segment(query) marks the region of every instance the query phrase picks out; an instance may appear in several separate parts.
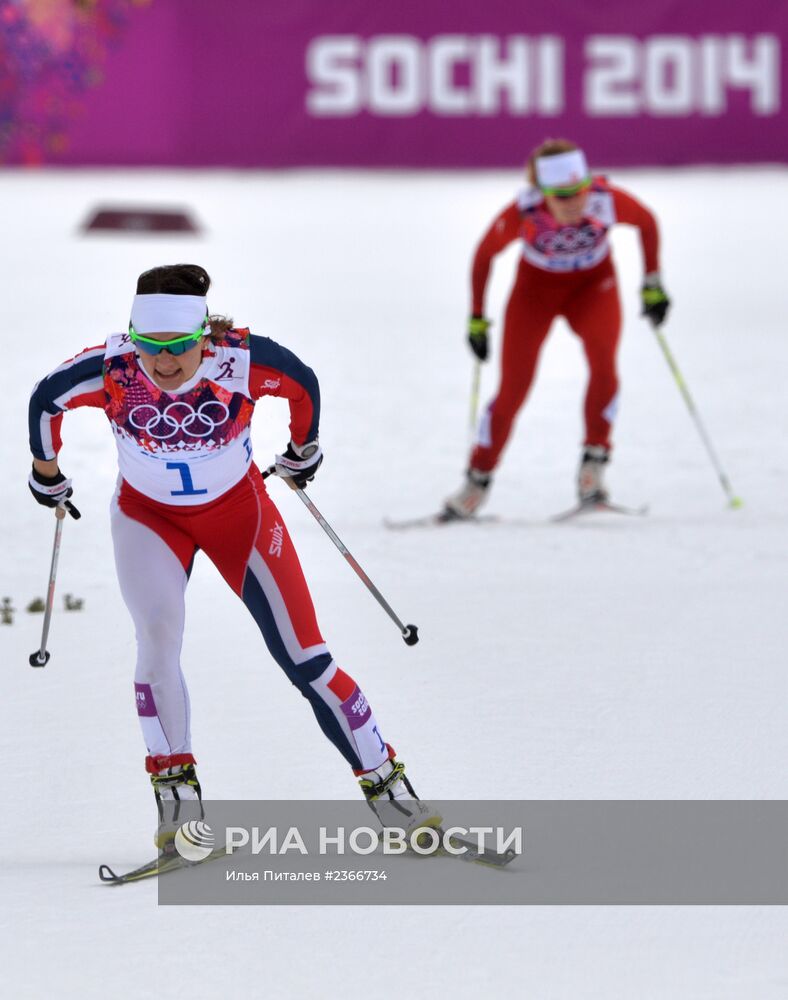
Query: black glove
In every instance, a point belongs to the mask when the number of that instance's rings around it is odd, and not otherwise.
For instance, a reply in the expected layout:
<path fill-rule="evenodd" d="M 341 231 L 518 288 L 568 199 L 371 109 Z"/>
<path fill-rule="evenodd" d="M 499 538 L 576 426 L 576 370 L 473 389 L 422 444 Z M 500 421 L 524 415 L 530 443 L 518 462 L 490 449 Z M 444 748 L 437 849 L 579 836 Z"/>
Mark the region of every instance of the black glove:
<path fill-rule="evenodd" d="M 290 479 L 298 489 L 302 489 L 313 480 L 318 469 L 323 460 L 323 454 L 318 441 L 315 440 L 300 446 L 291 441 L 283 455 L 275 455 L 275 472 L 281 477 Z"/>
<path fill-rule="evenodd" d="M 481 316 L 473 315 L 468 319 L 468 341 L 473 352 L 481 361 L 485 361 L 488 356 L 488 332 L 491 322 L 487 319 Z"/>
<path fill-rule="evenodd" d="M 50 477 L 42 474 L 33 466 L 28 483 L 33 496 L 39 504 L 51 508 L 56 508 L 62 504 L 75 519 L 81 517 L 80 513 L 68 499 L 73 493 L 70 479 L 66 478 L 59 470 L 55 476 Z"/>
<path fill-rule="evenodd" d="M 665 319 L 671 304 L 667 295 L 662 287 L 658 276 L 651 278 L 647 277 L 641 290 L 642 310 L 641 314 L 647 317 L 655 327 L 661 326 Z"/>

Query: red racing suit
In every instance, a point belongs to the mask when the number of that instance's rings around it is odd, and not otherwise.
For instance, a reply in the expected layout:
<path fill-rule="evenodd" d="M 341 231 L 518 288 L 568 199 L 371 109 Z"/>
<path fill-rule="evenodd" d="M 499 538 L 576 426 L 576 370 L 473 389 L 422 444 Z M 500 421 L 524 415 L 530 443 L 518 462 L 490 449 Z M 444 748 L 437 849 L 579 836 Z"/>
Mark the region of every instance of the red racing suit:
<path fill-rule="evenodd" d="M 618 394 L 616 355 L 622 321 L 617 282 L 607 234 L 616 222 L 638 226 L 646 275 L 659 271 L 659 241 L 656 221 L 652 213 L 632 196 L 598 176 L 593 178 L 583 221 L 577 226 L 560 225 L 548 209 L 542 193 L 529 188 L 497 216 L 478 245 L 472 265 L 472 315 L 483 315 L 485 293 L 493 257 L 514 241 L 522 240 L 522 254 L 505 313 L 498 391 L 482 417 L 470 463 L 473 468 L 487 472 L 494 470 L 509 436 L 517 413 L 525 401 L 535 374 L 540 350 L 554 320 L 562 315 L 581 341 L 590 368 L 584 406 L 585 444 L 609 447 Z"/>

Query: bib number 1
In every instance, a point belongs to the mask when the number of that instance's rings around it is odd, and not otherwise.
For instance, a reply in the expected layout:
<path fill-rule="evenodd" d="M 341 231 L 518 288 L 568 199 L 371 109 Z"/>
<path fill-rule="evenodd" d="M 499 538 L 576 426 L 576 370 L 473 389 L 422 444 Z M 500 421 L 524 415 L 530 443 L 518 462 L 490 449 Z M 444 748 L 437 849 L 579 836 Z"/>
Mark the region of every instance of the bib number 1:
<path fill-rule="evenodd" d="M 208 494 L 208 489 L 197 489 L 194 484 L 192 477 L 192 470 L 188 463 L 184 462 L 167 462 L 166 469 L 178 473 L 181 483 L 181 489 L 174 490 L 170 490 L 171 497 L 192 497 Z M 245 461 L 247 464 L 251 461 L 252 455 L 252 450 L 250 440 L 248 436 L 242 443 L 245 453 Z"/>
<path fill-rule="evenodd" d="M 195 489 L 192 479 L 190 466 L 186 463 L 181 463 L 175 462 L 166 464 L 166 469 L 176 471 L 180 474 L 182 490 L 170 490 L 171 496 L 193 496 L 206 494 L 208 489 Z"/>

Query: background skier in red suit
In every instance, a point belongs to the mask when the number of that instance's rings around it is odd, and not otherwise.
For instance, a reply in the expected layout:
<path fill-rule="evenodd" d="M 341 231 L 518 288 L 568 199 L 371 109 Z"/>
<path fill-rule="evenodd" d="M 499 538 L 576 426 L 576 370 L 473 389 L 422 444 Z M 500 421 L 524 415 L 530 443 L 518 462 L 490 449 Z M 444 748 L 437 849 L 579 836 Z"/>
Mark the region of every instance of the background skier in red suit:
<path fill-rule="evenodd" d="M 585 434 L 578 478 L 578 496 L 581 503 L 604 501 L 608 498 L 603 472 L 611 454 L 611 429 L 616 413 L 619 381 L 615 362 L 622 323 L 617 279 L 609 247 L 608 230 L 616 223 L 635 225 L 639 228 L 645 273 L 641 293 L 644 313 L 657 326 L 664 321 L 670 302 L 662 286 L 659 270 L 659 237 L 655 216 L 631 195 L 589 172 L 584 153 L 572 141 L 548 139 L 532 153 L 527 166 L 528 187 L 495 218 L 476 249 L 472 267 L 472 303 L 467 337 L 474 354 L 483 362 L 488 356 L 489 319 L 484 316 L 484 300 L 492 259 L 515 240 L 522 240 L 522 254 L 505 313 L 498 391 L 482 415 L 463 486 L 446 500 L 445 513 L 451 517 L 471 517 L 485 500 L 518 411 L 526 399 L 535 374 L 540 350 L 556 317 L 563 316 L 581 340 L 590 370 L 584 406 Z"/>

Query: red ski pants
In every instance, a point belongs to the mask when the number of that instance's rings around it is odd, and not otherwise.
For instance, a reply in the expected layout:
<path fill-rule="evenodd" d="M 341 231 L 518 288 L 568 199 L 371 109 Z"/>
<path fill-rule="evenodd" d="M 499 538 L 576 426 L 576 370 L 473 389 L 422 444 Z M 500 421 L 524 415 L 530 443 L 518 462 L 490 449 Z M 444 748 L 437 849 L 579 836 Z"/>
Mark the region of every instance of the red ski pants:
<path fill-rule="evenodd" d="M 582 343 L 589 367 L 589 377 L 584 405 L 585 444 L 609 446 L 618 389 L 616 357 L 621 325 L 621 311 L 616 277 L 612 262 L 609 258 L 591 270 L 557 274 L 543 272 L 522 261 L 505 312 L 499 389 L 482 418 L 477 442 L 470 459 L 471 466 L 482 471 L 493 471 L 511 432 L 516 415 L 526 399 L 536 371 L 540 351 L 555 318 L 563 315 Z"/>

